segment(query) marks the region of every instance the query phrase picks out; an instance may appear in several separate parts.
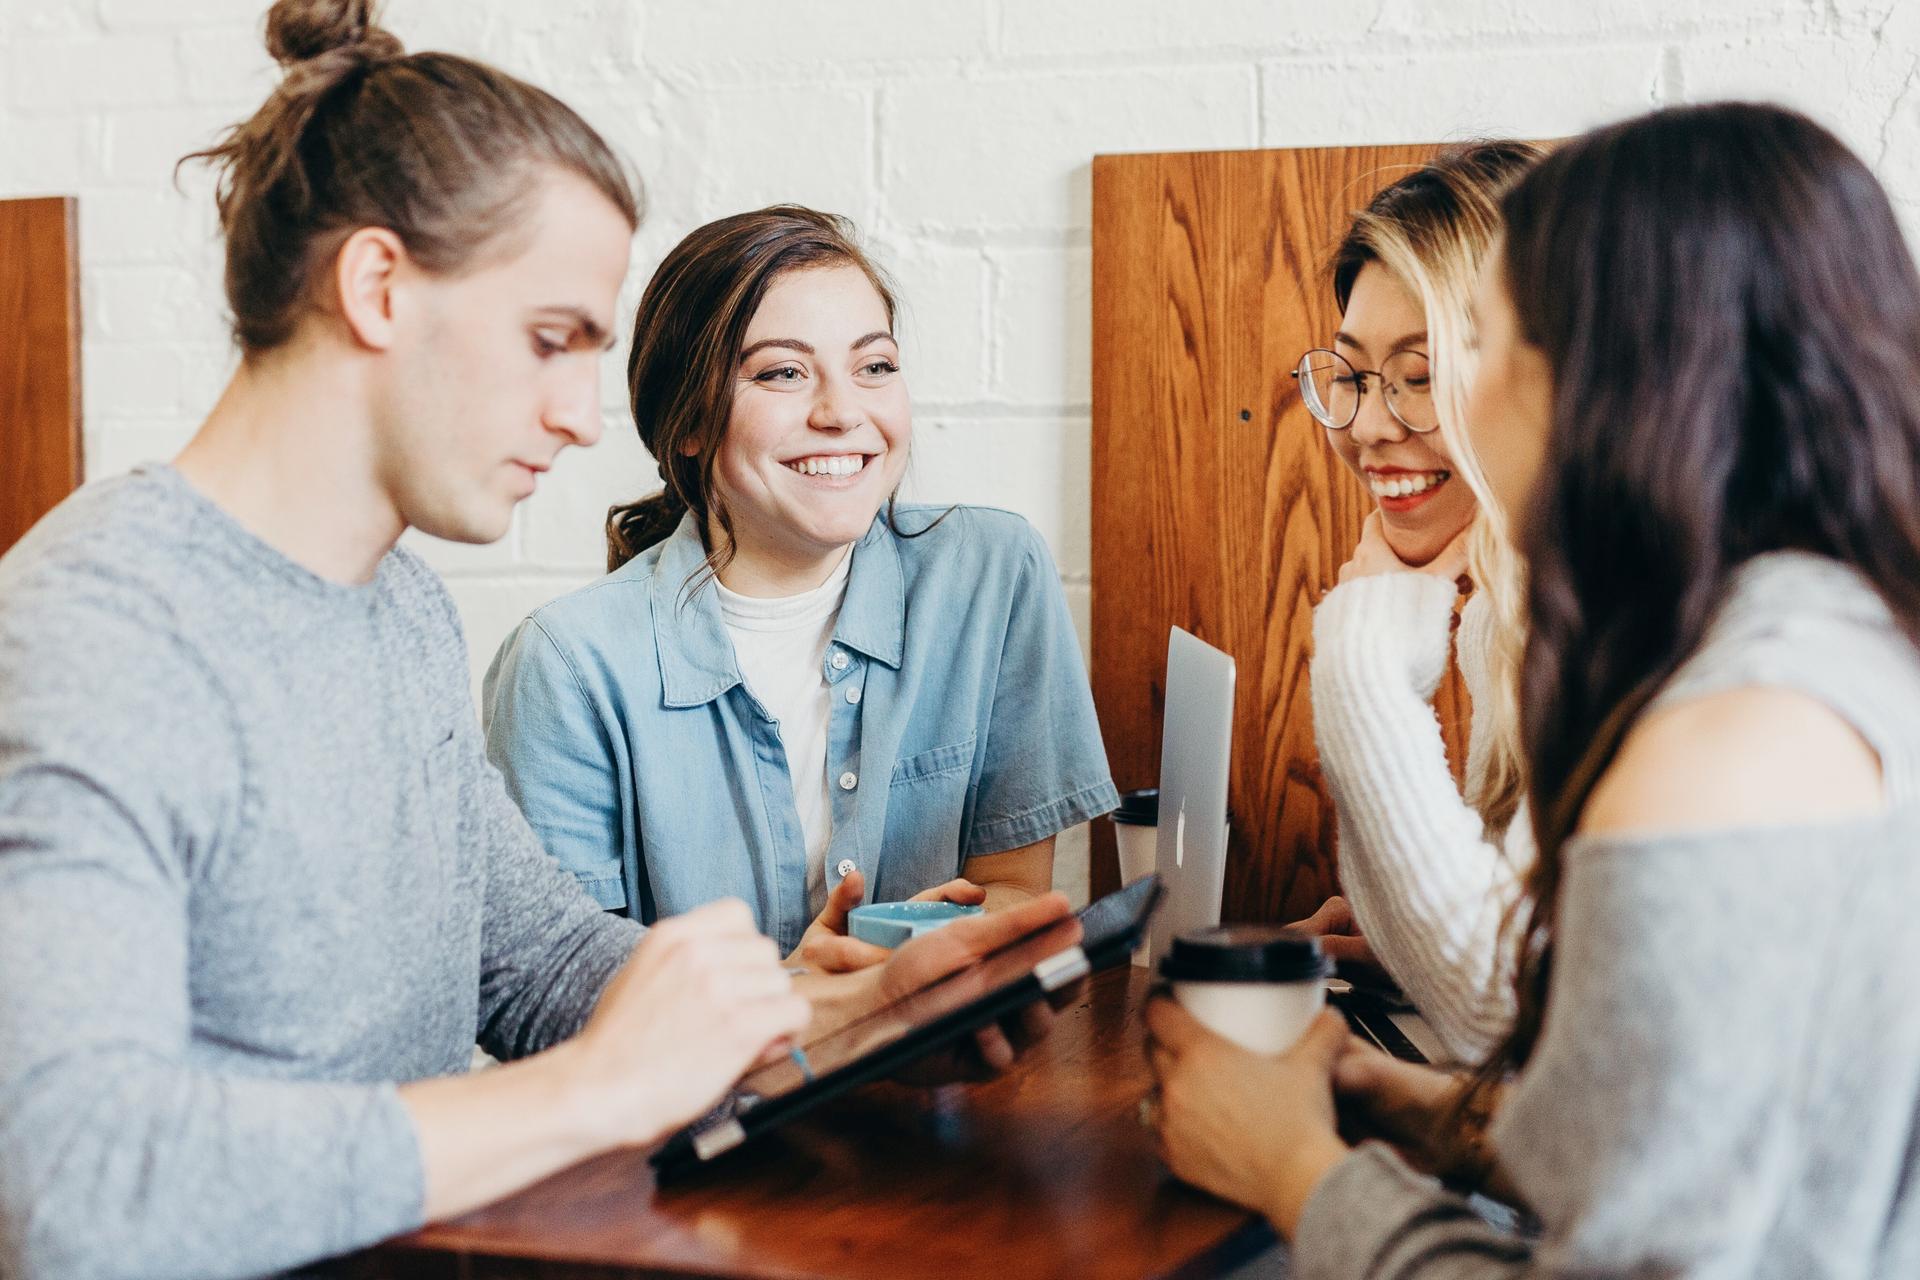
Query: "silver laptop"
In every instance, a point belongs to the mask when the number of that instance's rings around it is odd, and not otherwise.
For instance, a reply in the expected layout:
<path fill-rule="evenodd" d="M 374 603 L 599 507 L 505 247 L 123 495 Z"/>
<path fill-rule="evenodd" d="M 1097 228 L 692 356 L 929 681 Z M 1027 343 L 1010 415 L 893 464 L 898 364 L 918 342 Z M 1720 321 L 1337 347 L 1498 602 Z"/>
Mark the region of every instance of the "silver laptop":
<path fill-rule="evenodd" d="M 1233 658 L 1176 626 L 1170 632 L 1165 692 L 1155 868 L 1167 892 L 1149 935 L 1150 958 L 1165 955 L 1175 934 L 1220 923 L 1227 843 L 1227 810 L 1236 672 Z"/>

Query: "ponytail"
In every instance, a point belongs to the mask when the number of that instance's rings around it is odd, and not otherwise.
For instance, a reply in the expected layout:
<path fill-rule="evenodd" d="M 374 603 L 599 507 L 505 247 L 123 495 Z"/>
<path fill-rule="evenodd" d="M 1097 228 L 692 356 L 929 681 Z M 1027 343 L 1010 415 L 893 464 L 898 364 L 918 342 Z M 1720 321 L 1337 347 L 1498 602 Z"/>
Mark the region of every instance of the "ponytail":
<path fill-rule="evenodd" d="M 618 569 L 643 551 L 666 540 L 673 533 L 689 510 L 688 504 L 670 487 L 628 504 L 615 505 L 608 510 L 606 532 L 608 541 L 607 568 L 609 572 Z"/>

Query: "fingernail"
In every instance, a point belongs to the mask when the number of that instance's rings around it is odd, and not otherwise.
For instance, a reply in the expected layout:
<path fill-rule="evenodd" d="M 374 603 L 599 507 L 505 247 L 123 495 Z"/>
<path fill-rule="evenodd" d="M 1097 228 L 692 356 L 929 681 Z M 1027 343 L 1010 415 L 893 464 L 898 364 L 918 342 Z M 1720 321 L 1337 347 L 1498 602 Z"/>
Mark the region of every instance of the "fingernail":
<path fill-rule="evenodd" d="M 1468 593 L 1472 591 L 1474 587 L 1473 581 L 1470 575 L 1462 573 L 1456 580 L 1456 586 L 1459 591 L 1463 593 Z"/>

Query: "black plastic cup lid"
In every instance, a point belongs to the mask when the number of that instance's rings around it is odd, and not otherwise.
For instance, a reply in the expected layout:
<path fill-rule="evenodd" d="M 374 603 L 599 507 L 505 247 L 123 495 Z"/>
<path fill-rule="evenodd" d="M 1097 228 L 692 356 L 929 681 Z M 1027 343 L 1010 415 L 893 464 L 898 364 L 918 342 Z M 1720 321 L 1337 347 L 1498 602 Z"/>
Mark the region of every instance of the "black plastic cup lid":
<path fill-rule="evenodd" d="M 1274 983 L 1316 980 L 1330 975 L 1334 969 L 1316 936 L 1280 926 L 1234 925 L 1187 932 L 1176 936 L 1169 951 L 1160 964 L 1161 977 L 1171 981 Z"/>
<path fill-rule="evenodd" d="M 1124 825 L 1157 826 L 1159 813 L 1159 790 L 1154 787 L 1122 793 L 1120 806 L 1109 815 L 1113 822 Z M 1229 826 L 1233 821 L 1233 813 L 1230 807 L 1225 814 Z"/>
<path fill-rule="evenodd" d="M 1112 821 L 1125 825 L 1156 826 L 1158 821 L 1159 793 L 1158 788 L 1147 788 L 1123 793 L 1119 807 L 1110 814 Z"/>

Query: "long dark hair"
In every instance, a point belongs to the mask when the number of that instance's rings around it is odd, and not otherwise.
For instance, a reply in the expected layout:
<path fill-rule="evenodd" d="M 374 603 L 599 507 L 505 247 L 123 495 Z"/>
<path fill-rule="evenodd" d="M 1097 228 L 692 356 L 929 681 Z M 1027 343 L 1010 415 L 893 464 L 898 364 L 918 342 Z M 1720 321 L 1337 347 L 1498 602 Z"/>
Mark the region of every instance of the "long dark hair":
<path fill-rule="evenodd" d="M 694 230 L 668 253 L 649 282 L 638 306 L 628 369 L 632 415 L 642 443 L 656 460 L 665 488 L 636 502 L 611 507 L 606 521 L 609 572 L 670 535 L 689 509 L 696 515 L 704 541 L 711 521 L 731 540 L 731 522 L 713 483 L 714 463 L 729 423 L 738 354 L 751 320 L 774 281 L 789 271 L 848 264 L 861 269 L 880 296 L 891 327 L 896 315 L 896 296 L 887 278 L 859 246 L 852 224 L 845 218 L 794 205 L 781 205 L 723 218 Z M 728 546 L 709 547 L 708 565 L 715 573 L 724 567 Z"/>
<path fill-rule="evenodd" d="M 1529 636 L 1522 672 L 1522 717 L 1539 854 L 1526 888 L 1516 1024 L 1476 1082 L 1478 1096 L 1533 1052 L 1544 1018 L 1564 849 L 1591 792 L 1637 715 L 1700 641 L 1735 569 L 1752 556 L 1781 548 L 1809 551 L 1849 564 L 1876 588 L 1907 635 L 1920 645 L 1920 280 L 1887 197 L 1866 166 L 1828 132 L 1801 115 L 1767 105 L 1720 104 L 1659 112 L 1588 134 L 1551 154 L 1505 197 L 1504 275 L 1523 339 L 1546 355 L 1553 377 L 1552 425 L 1540 476 L 1517 530 L 1529 573 Z"/>
<path fill-rule="evenodd" d="M 430 272 L 458 273 L 515 228 L 527 213 L 542 168 L 556 168 L 579 175 L 636 225 L 641 203 L 633 176 L 598 133 L 554 96 L 486 64 L 442 52 L 406 53 L 399 40 L 377 24 L 374 0 L 277 0 L 266 17 L 267 49 L 286 71 L 280 84 L 252 117 L 228 130 L 220 142 L 181 161 L 208 160 L 218 173 L 217 204 L 226 243 L 225 287 L 236 342 L 250 356 L 285 344 L 315 302 L 315 287 L 331 257 L 356 229 L 375 225 L 394 231 L 415 261 Z"/>

